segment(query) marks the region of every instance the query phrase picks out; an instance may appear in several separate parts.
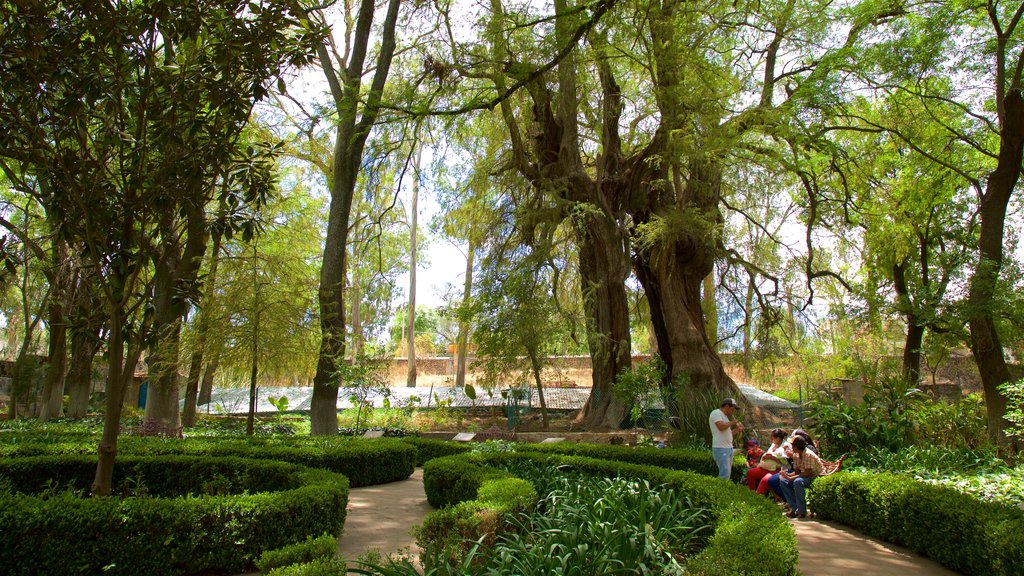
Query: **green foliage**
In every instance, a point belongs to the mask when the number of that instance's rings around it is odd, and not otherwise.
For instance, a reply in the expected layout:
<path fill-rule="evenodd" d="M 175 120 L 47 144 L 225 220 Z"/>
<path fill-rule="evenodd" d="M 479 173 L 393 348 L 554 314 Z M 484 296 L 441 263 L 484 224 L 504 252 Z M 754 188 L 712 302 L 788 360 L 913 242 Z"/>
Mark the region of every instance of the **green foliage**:
<path fill-rule="evenodd" d="M 1006 434 L 1018 437 L 1024 437 L 1024 379 L 1003 384 L 998 387 L 999 391 L 1003 394 L 1006 399 L 1007 405 L 1006 413 L 1004 417 L 1013 425 L 1006 430 Z"/>
<path fill-rule="evenodd" d="M 973 396 L 954 402 L 932 399 L 922 394 L 895 371 L 883 372 L 868 380 L 862 405 L 850 406 L 842 399 L 822 394 L 810 402 L 809 419 L 813 430 L 827 453 L 846 453 L 876 447 L 893 453 L 916 444 L 971 448 L 983 445 L 987 434 L 984 407 L 980 398 Z"/>
<path fill-rule="evenodd" d="M 346 563 L 340 558 L 330 557 L 332 558 L 319 558 L 315 560 L 274 569 L 267 573 L 267 576 L 344 576 L 348 573 Z"/>
<path fill-rule="evenodd" d="M 360 429 L 364 417 L 367 417 L 374 410 L 373 399 L 381 396 L 386 404 L 391 394 L 390 388 L 384 374 L 385 367 L 382 359 L 371 359 L 364 357 L 353 363 L 337 362 L 341 387 L 357 411 L 355 427 Z"/>
<path fill-rule="evenodd" d="M 709 449 L 695 449 L 673 448 L 659 449 L 647 446 L 631 447 L 583 443 L 563 443 L 552 444 L 522 444 L 519 449 L 523 451 L 572 455 L 653 466 L 675 470 L 683 470 L 714 477 L 718 474 L 717 467 Z M 732 465 L 731 480 L 738 483 L 746 469 L 746 462 L 739 455 Z"/>
<path fill-rule="evenodd" d="M 402 438 L 402 441 L 417 448 L 417 459 L 416 466 L 421 467 L 428 461 L 441 457 L 464 453 L 469 451 L 473 448 L 465 443 L 454 442 L 409 436 Z"/>
<path fill-rule="evenodd" d="M 292 544 L 277 549 L 265 551 L 256 562 L 256 567 L 260 572 L 264 572 L 294 564 L 307 563 L 322 559 L 333 559 L 337 552 L 337 538 L 332 534 L 326 533 L 320 536 L 309 536 L 305 541 Z"/>
<path fill-rule="evenodd" d="M 556 485 L 558 475 L 570 474 L 569 485 L 578 483 L 576 475 L 611 478 L 616 477 L 634 479 L 652 484 L 663 484 L 676 498 L 689 499 L 688 507 L 706 509 L 709 522 L 715 527 L 706 547 L 685 564 L 689 572 L 706 574 L 795 575 L 795 543 L 792 530 L 773 504 L 744 488 L 726 483 L 711 481 L 705 476 L 684 472 L 674 472 L 662 468 L 581 457 L 530 453 L 491 453 L 484 455 L 451 456 L 430 462 L 424 471 L 425 482 L 430 464 L 439 465 L 446 475 L 444 485 L 459 491 L 467 502 L 473 495 L 464 485 L 480 486 L 489 467 L 500 466 L 511 472 L 492 470 L 494 474 L 515 474 L 524 469 L 522 461 L 531 459 L 539 467 L 548 471 L 545 475 Z M 437 574 L 482 573 L 473 564 L 483 560 L 489 537 L 477 537 L 463 543 L 464 560 L 461 568 L 435 568 Z M 364 572 L 370 574 L 408 574 L 406 567 L 392 563 L 387 570 Z M 635 509 L 655 515 L 662 507 L 635 505 Z M 441 511 L 454 517 L 468 517 L 454 511 L 455 506 Z M 505 572 L 495 569 L 494 573 L 519 573 L 512 563 Z M 479 501 L 466 506 L 475 513 L 480 510 Z M 453 503 L 459 499 L 440 495 L 437 499 Z M 516 552 L 507 561 L 514 562 L 516 557 L 533 555 Z M 428 550 L 428 554 L 441 555 L 441 550 Z M 456 478 L 460 473 L 466 476 L 465 482 Z M 434 489 L 444 488 L 440 482 L 434 484 Z M 616 505 L 598 502 L 595 506 Z"/>
<path fill-rule="evenodd" d="M 0 461 L 0 476 L 8 478 L 22 492 L 0 496 L 0 533 L 10 537 L 0 558 L 0 570 L 7 575 L 89 573 L 173 575 L 207 573 L 211 571 L 239 572 L 245 569 L 265 550 L 278 548 L 311 535 L 341 532 L 349 490 L 347 480 L 341 475 L 287 463 L 254 460 L 183 457 L 119 457 L 117 470 L 122 486 L 125 478 L 142 477 L 151 495 L 143 497 L 82 498 L 75 491 L 53 490 L 52 486 L 88 486 L 96 472 L 93 456 L 49 456 L 34 458 L 8 458 Z M 220 485 L 226 479 L 231 486 L 228 495 L 204 496 L 204 484 Z M 40 554 L 40 542 L 45 542 L 45 554 Z"/>
<path fill-rule="evenodd" d="M 177 455 L 222 457 L 229 456 L 289 462 L 340 473 L 348 477 L 353 486 L 373 485 L 408 478 L 414 470 L 417 456 L 416 448 L 397 439 L 383 438 L 368 440 L 357 438 L 329 437 L 316 437 L 192 438 L 187 440 L 168 438 L 130 436 L 120 439 L 119 452 L 126 455 Z M 78 438 L 52 443 L 35 443 L 25 434 L 18 443 L 0 445 L 0 454 L 8 456 L 21 456 L 51 454 L 95 454 L 96 440 Z"/>
<path fill-rule="evenodd" d="M 626 405 L 630 407 L 630 416 L 635 425 L 649 427 L 653 424 L 660 424 L 661 422 L 648 422 L 651 410 L 661 398 L 661 388 L 666 376 L 667 367 L 659 355 L 653 354 L 648 361 L 639 364 L 626 371 L 620 372 L 612 386 L 613 393 Z"/>
<path fill-rule="evenodd" d="M 424 489 L 429 503 L 436 508 L 442 508 L 460 502 L 476 499 L 478 491 L 485 481 L 509 476 L 508 475 L 488 467 L 482 466 L 457 455 L 438 458 L 426 462 L 423 467 L 423 475 Z"/>
<path fill-rule="evenodd" d="M 1024 558 L 1024 511 L 982 501 L 947 487 L 931 485 L 908 477 L 884 473 L 859 473 L 845 472 L 818 479 L 809 495 L 809 504 L 822 519 L 838 521 L 873 536 L 910 548 L 960 573 L 1005 575 L 1018 574 Z"/>

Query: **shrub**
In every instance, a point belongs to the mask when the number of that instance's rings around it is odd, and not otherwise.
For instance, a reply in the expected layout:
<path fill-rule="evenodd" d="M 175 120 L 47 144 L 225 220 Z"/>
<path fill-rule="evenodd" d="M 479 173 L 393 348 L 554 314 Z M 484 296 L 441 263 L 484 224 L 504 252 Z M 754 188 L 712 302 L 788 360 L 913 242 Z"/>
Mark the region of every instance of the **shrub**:
<path fill-rule="evenodd" d="M 344 576 L 348 573 L 346 564 L 341 558 L 321 558 L 305 563 L 296 564 L 275 569 L 267 573 L 267 576 Z"/>
<path fill-rule="evenodd" d="M 261 572 L 267 572 L 274 569 L 296 564 L 312 562 L 321 559 L 330 559 L 335 557 L 337 550 L 337 540 L 334 535 L 326 533 L 318 537 L 309 536 L 305 541 L 293 544 L 280 548 L 263 552 L 256 564 L 257 569 Z"/>
<path fill-rule="evenodd" d="M 652 447 L 630 447 L 583 443 L 563 443 L 553 444 L 524 444 L 519 446 L 519 451 L 524 451 L 582 456 L 593 458 L 662 467 L 673 470 L 688 471 L 708 476 L 717 476 L 718 472 L 717 466 L 709 450 L 685 449 L 672 448 L 668 449 L 660 449 Z M 741 456 L 734 460 L 731 476 L 732 481 L 739 482 L 746 470 L 746 462 Z"/>
<path fill-rule="evenodd" d="M 195 438 L 183 439 L 152 437 L 122 437 L 118 443 L 119 453 L 127 455 L 180 455 L 223 457 L 236 457 L 283 461 L 344 474 L 355 487 L 385 483 L 409 478 L 416 467 L 417 451 L 414 446 L 397 439 L 373 439 L 326 437 L 289 437 L 280 438 Z M 56 443 L 38 443 L 23 435 L 21 441 L 16 444 L 0 446 L 0 454 L 7 456 L 23 456 L 49 454 L 96 454 L 96 441 L 89 438 L 75 438 Z"/>
<path fill-rule="evenodd" d="M 173 483 L 181 483 L 178 493 L 189 497 L 118 497 L 82 498 L 80 486 L 87 486 L 95 471 L 95 459 L 82 456 L 50 456 L 0 460 L 0 477 L 5 477 L 23 493 L 0 494 L 0 532 L 4 537 L 4 550 L 0 558 L 0 573 L 34 575 L 81 573 L 176 575 L 215 571 L 238 572 L 250 566 L 259 554 L 314 534 L 339 533 L 344 523 L 348 492 L 347 480 L 338 474 L 287 463 L 232 458 L 144 457 L 119 457 L 115 470 L 121 479 L 136 477 L 150 493 L 171 494 Z M 226 495 L 206 496 L 201 486 L 213 480 L 212 485 L 222 487 Z M 23 476 L 44 483 L 31 488 Z"/>
<path fill-rule="evenodd" d="M 924 555 L 958 572 L 966 574 L 1018 574 L 1024 561 L 1024 511 L 985 502 L 946 487 L 927 484 L 905 476 L 883 473 L 866 474 L 846 472 L 819 479 L 809 493 L 809 504 L 821 518 L 841 522 L 878 538 L 904 546 Z"/>
<path fill-rule="evenodd" d="M 425 438 L 415 437 L 404 437 L 400 440 L 415 447 L 418 451 L 416 466 L 422 467 L 428 461 L 440 457 L 464 453 L 470 451 L 472 447 L 466 443 L 455 442 Z"/>
<path fill-rule="evenodd" d="M 452 456 L 435 460 L 424 467 L 425 487 L 429 475 L 438 477 L 427 490 L 429 500 L 432 491 L 443 492 L 446 487 L 454 488 L 451 494 L 435 494 L 435 498 L 452 504 L 473 498 L 467 486 L 479 487 L 484 481 L 509 473 L 491 469 L 489 477 L 487 468 L 516 461 L 533 460 L 544 466 L 558 466 L 562 469 L 595 476 L 633 478 L 655 484 L 663 484 L 678 495 L 689 499 L 691 506 L 708 510 L 708 518 L 714 529 L 706 547 L 688 562 L 686 568 L 691 573 L 721 575 L 736 574 L 784 576 L 796 573 L 796 543 L 791 527 L 775 506 L 764 498 L 742 487 L 723 482 L 711 481 L 705 476 L 685 471 L 673 471 L 658 467 L 574 456 L 532 453 L 492 453 L 492 454 Z M 456 510 L 442 511 L 437 513 L 457 514 Z"/>

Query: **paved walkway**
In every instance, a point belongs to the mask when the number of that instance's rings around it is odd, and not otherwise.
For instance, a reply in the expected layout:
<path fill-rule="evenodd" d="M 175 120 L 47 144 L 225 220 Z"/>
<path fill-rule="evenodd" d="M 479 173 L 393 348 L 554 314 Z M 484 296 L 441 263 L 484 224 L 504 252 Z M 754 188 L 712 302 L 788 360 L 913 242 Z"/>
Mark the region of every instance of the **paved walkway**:
<path fill-rule="evenodd" d="M 957 574 L 932 561 L 900 547 L 873 539 L 841 525 L 813 519 L 792 520 L 797 537 L 800 554 L 799 570 L 805 576 L 953 576 Z M 378 550 L 383 554 L 418 553 L 411 528 L 421 523 L 424 516 L 433 509 L 426 501 L 422 481 L 422 469 L 418 469 L 409 479 L 393 483 L 350 490 L 348 514 L 343 535 L 339 541 L 339 552 L 347 560 L 355 560 L 370 550 Z"/>
<path fill-rule="evenodd" d="M 339 542 L 339 554 L 348 561 L 356 560 L 368 551 L 377 550 L 384 555 L 410 552 L 414 558 L 419 552 L 412 534 L 413 527 L 420 524 L 427 513 L 435 509 L 427 503 L 422 480 L 422 468 L 417 468 L 411 477 L 402 481 L 367 487 L 354 488 L 350 490 L 348 509 L 344 530 Z"/>

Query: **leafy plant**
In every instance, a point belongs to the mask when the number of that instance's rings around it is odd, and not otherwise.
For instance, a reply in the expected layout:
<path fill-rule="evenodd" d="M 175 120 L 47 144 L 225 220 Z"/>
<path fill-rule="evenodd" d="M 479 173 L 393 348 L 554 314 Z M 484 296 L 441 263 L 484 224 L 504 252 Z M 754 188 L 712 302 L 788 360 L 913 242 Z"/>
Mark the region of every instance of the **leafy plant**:
<path fill-rule="evenodd" d="M 363 417 L 374 410 L 373 400 L 376 396 L 386 400 L 390 397 L 391 391 L 384 374 L 384 366 L 382 361 L 363 357 L 351 364 L 340 362 L 338 371 L 341 384 L 349 400 L 357 410 L 355 426 L 359 429 L 363 424 Z"/>
<path fill-rule="evenodd" d="M 653 409 L 661 399 L 661 388 L 665 379 L 666 365 L 659 355 L 653 354 L 647 362 L 641 363 L 629 370 L 621 372 L 616 379 L 612 388 L 614 394 L 630 408 L 630 417 L 635 425 L 646 427 L 655 422 L 647 422 Z"/>
<path fill-rule="evenodd" d="M 1006 429 L 1006 434 L 1020 438 L 1024 438 L 1024 379 L 1003 384 L 998 387 L 999 391 L 1003 394 L 1007 402 L 1007 408 L 1004 418 L 1013 424 Z"/>

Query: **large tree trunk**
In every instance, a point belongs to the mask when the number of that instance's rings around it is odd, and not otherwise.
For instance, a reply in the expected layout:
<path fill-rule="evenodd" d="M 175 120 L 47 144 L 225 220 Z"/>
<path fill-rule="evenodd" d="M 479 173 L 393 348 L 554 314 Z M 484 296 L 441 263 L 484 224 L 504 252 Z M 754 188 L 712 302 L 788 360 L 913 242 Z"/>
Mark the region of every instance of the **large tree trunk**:
<path fill-rule="evenodd" d="M 180 427 L 179 399 L 180 385 L 178 372 L 179 362 L 181 327 L 188 303 L 183 295 L 188 287 L 195 285 L 202 260 L 206 251 L 209 236 L 203 207 L 188 205 L 186 209 L 186 237 L 184 245 L 180 242 L 173 218 L 167 218 L 161 223 L 163 244 L 159 254 L 155 259 L 154 294 L 153 300 L 154 314 L 154 328 L 157 339 L 147 363 L 150 369 L 145 418 L 146 422 L 156 422 L 162 429 L 172 431 Z"/>
<path fill-rule="evenodd" d="M 71 355 L 66 380 L 69 396 L 69 403 L 67 415 L 70 418 L 83 418 L 87 415 L 92 385 L 92 375 L 93 359 L 99 348 L 98 334 L 91 334 L 84 331 L 76 332 L 71 336 Z"/>
<path fill-rule="evenodd" d="M 1004 443 L 1006 439 L 1004 432 L 1009 423 L 1005 420 L 1006 400 L 998 391 L 998 386 L 1011 380 L 1000 339 L 994 322 L 993 309 L 994 296 L 1002 264 L 1005 220 L 1009 201 L 1020 175 L 1022 158 L 1024 154 L 1024 100 L 1019 89 L 1012 89 L 1004 99 L 999 154 L 996 168 L 988 179 L 986 189 L 981 199 L 981 209 L 979 243 L 979 256 L 969 288 L 971 349 L 981 376 L 988 418 L 989 437 L 993 442 Z"/>
<path fill-rule="evenodd" d="M 701 285 L 713 270 L 717 241 L 714 223 L 721 220 L 718 208 L 721 180 L 721 171 L 714 161 L 693 156 L 688 167 L 687 180 L 684 185 L 679 172 L 675 172 L 674 185 L 661 191 L 650 189 L 643 209 L 634 211 L 633 216 L 637 224 L 644 224 L 657 216 L 681 209 L 697 212 L 705 226 L 673 230 L 673 237 L 653 244 L 634 247 L 634 268 L 646 294 L 660 354 L 667 367 L 665 389 L 670 415 L 681 419 L 695 410 L 684 410 L 683 402 L 691 405 L 698 399 L 716 408 L 720 399 L 729 396 L 744 404 L 735 384 L 726 373 L 706 330 L 707 324 L 702 307 Z"/>
<path fill-rule="evenodd" d="M 97 294 L 92 269 L 85 266 L 79 266 L 74 295 L 69 313 L 74 327 L 71 331 L 71 356 L 66 381 L 69 397 L 68 416 L 72 418 L 84 418 L 87 414 L 92 387 L 93 369 L 93 360 L 100 347 L 103 328 L 106 321 L 106 310 Z"/>
<path fill-rule="evenodd" d="M 360 83 L 365 71 L 364 67 L 375 10 L 374 0 L 361 0 L 352 35 L 352 48 L 348 65 L 340 74 L 333 69 L 332 48 L 324 44 L 318 48 L 318 56 L 338 112 L 337 129 L 330 182 L 331 199 L 318 297 L 322 338 L 311 400 L 311 435 L 336 435 L 338 430 L 337 415 L 337 399 L 339 384 L 338 368 L 344 359 L 345 343 L 344 293 L 348 231 L 356 179 L 367 137 L 379 113 L 379 105 L 396 46 L 395 36 L 400 0 L 389 0 L 385 18 L 380 27 L 381 44 L 371 86 L 367 93 L 361 94 Z M 363 116 L 357 119 L 361 102 Z"/>
<path fill-rule="evenodd" d="M 624 241 L 616 221 L 597 215 L 587 216 L 586 228 L 582 233 L 586 236 L 579 242 L 579 252 L 581 287 L 588 329 L 587 336 L 592 365 L 592 391 L 578 418 L 579 423 L 591 429 L 620 428 L 628 409 L 611 390 L 618 374 L 631 368 L 631 346 L 627 295 L 624 283 L 629 270 L 624 251 Z"/>

